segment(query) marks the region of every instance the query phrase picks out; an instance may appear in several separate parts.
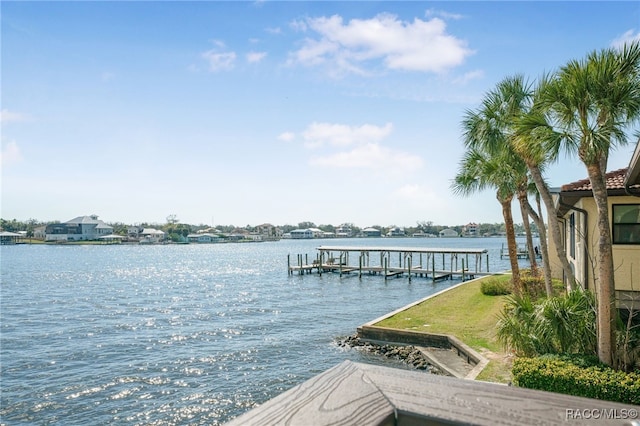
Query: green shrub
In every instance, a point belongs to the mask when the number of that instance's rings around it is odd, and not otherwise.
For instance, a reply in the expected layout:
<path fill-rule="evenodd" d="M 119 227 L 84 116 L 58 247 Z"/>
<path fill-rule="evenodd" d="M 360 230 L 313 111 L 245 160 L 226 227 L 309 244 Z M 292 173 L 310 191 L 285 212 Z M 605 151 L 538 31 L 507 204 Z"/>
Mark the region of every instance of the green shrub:
<path fill-rule="evenodd" d="M 509 281 L 507 280 L 495 278 L 490 278 L 482 281 L 481 286 L 481 292 L 485 295 L 494 296 L 511 294 L 511 289 L 512 287 Z"/>
<path fill-rule="evenodd" d="M 595 296 L 591 292 L 577 289 L 560 297 L 545 298 L 533 301 L 529 294 L 507 297 L 504 307 L 498 317 L 497 330 L 497 337 L 506 349 L 514 351 L 519 356 L 535 356 L 550 353 L 554 354 L 565 353 L 596 354 L 596 337 Z"/>
<path fill-rule="evenodd" d="M 577 356 L 555 356 L 548 355 L 537 358 L 515 358 L 512 370 L 513 382 L 516 386 L 565 394 L 570 395 L 631 404 L 640 405 L 640 372 L 627 373 L 612 369 L 605 365 L 600 363 L 592 356 L 581 357 Z"/>
<path fill-rule="evenodd" d="M 532 274 L 530 269 L 522 269 L 520 272 L 520 277 L 524 292 L 530 296 L 534 300 L 541 298 L 546 296 L 546 290 L 545 286 L 544 277 L 539 274 L 535 275 Z"/>

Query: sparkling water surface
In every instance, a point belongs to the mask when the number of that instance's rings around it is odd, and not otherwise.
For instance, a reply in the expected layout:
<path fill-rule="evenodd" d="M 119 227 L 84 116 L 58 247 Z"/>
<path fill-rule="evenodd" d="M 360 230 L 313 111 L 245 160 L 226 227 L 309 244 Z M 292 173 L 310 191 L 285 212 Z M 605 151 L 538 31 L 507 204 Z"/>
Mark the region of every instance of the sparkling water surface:
<path fill-rule="evenodd" d="M 288 276 L 287 255 L 307 254 L 313 260 L 319 245 L 488 248 L 491 272 L 509 269 L 508 260 L 499 259 L 504 238 L 450 239 L 383 239 L 283 240 L 277 242 L 194 245 L 18 245 L 1 247 L 0 328 L 0 422 L 7 425 L 32 424 L 219 425 L 347 359 L 355 361 L 402 367 L 396 362 L 336 345 L 337 339 L 352 334 L 362 324 L 457 283 L 451 280 L 434 283 L 427 279 L 402 277 L 386 280 L 382 276 L 322 274 Z"/>

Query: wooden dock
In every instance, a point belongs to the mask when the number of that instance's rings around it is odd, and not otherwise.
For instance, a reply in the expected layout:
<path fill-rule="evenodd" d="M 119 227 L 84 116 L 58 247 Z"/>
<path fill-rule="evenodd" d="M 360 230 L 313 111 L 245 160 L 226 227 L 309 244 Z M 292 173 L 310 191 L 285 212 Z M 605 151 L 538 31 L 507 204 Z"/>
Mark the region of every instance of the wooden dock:
<path fill-rule="evenodd" d="M 521 246 L 519 243 L 516 248 L 516 259 L 529 259 L 529 251 L 526 246 L 527 245 Z M 505 247 L 505 245 L 503 242 L 500 252 L 500 259 L 506 258 L 510 257 L 508 247 Z M 541 255 L 538 249 L 535 253 L 536 259 L 541 259 Z"/>
<path fill-rule="evenodd" d="M 435 281 L 460 277 L 463 281 L 477 276 L 490 275 L 487 249 L 424 248 L 412 247 L 367 247 L 345 246 L 319 246 L 315 258 L 310 260 L 308 255 L 297 255 L 295 262 L 288 255 L 288 271 L 290 275 L 318 273 L 358 274 L 381 275 L 386 279 L 406 275 L 410 281 L 412 277 L 425 277 Z M 481 266 L 486 258 L 485 269 Z"/>

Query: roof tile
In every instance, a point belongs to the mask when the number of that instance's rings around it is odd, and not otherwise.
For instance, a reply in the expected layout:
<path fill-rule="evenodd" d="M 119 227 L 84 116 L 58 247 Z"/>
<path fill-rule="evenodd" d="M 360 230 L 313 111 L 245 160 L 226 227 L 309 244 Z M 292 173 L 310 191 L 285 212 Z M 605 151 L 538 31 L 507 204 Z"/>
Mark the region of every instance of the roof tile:
<path fill-rule="evenodd" d="M 627 168 L 617 170 L 606 173 L 606 184 L 607 190 L 624 189 L 624 182 L 627 171 Z M 563 185 L 561 188 L 561 192 L 586 191 L 592 191 L 592 187 L 589 177 L 578 181 Z M 640 187 L 640 185 L 631 185 L 631 188 Z"/>

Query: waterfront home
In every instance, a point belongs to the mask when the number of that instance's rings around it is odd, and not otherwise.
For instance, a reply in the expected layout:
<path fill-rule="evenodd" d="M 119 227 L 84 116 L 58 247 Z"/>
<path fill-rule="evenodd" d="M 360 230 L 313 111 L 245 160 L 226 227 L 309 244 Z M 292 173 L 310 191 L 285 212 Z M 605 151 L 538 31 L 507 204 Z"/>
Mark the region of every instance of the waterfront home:
<path fill-rule="evenodd" d="M 102 221 L 98 219 L 97 215 L 80 216 L 63 223 L 56 223 L 47 225 L 45 229 L 45 241 L 83 241 L 96 240 L 104 236 L 113 234 L 113 228 Z"/>
<path fill-rule="evenodd" d="M 224 240 L 218 235 L 213 234 L 209 233 L 197 233 L 195 234 L 191 234 L 187 235 L 187 239 L 189 243 L 218 243 Z"/>
<path fill-rule="evenodd" d="M 295 229 L 290 232 L 290 238 L 295 239 L 309 239 L 314 238 L 314 232 L 310 229 Z"/>
<path fill-rule="evenodd" d="M 34 229 L 34 233 L 33 235 L 34 239 L 43 240 L 47 239 L 46 238 L 46 226 L 40 226 L 35 228 Z"/>
<path fill-rule="evenodd" d="M 608 198 L 608 208 L 612 239 L 616 300 L 619 308 L 630 308 L 631 302 L 635 300 L 635 310 L 640 306 L 640 140 L 628 168 L 613 171 L 606 174 L 606 183 Z M 548 220 L 559 220 L 567 257 L 577 280 L 584 288 L 593 289 L 595 285 L 593 263 L 596 257 L 598 240 L 597 219 L 598 215 L 589 178 L 563 185 L 559 190 L 554 190 L 555 214 Z M 550 239 L 551 272 L 555 278 L 563 279 L 562 269 L 553 246 L 554 242 Z"/>
<path fill-rule="evenodd" d="M 405 237 L 406 235 L 404 228 L 398 227 L 393 227 L 387 232 L 387 236 L 390 237 Z"/>
<path fill-rule="evenodd" d="M 166 237 L 166 233 L 164 231 L 153 228 L 143 228 L 139 234 L 139 238 L 140 242 L 150 244 L 154 244 L 159 243 L 164 241 Z"/>
<path fill-rule="evenodd" d="M 351 226 L 347 224 L 342 224 L 336 228 L 336 236 L 340 238 L 347 238 L 352 237 L 353 233 Z"/>
<path fill-rule="evenodd" d="M 166 237 L 166 233 L 164 231 L 153 228 L 146 228 L 138 226 L 133 226 L 128 228 L 127 233 L 128 237 L 130 240 L 142 242 L 144 244 L 152 244 L 159 243 L 164 241 Z"/>
<path fill-rule="evenodd" d="M 362 235 L 365 237 L 381 237 L 381 230 L 379 229 L 374 228 L 370 227 L 372 228 L 367 228 L 363 230 L 362 231 Z"/>
<path fill-rule="evenodd" d="M 441 230 L 439 233 L 439 237 L 457 237 L 460 235 L 456 231 L 450 228 L 448 228 Z"/>
<path fill-rule="evenodd" d="M 478 226 L 480 226 L 476 223 L 471 222 L 463 226 L 462 231 L 462 232 L 465 236 L 474 237 L 478 235 Z"/>
<path fill-rule="evenodd" d="M 3 231 L 1 232 L 0 233 L 0 244 L 5 245 L 11 244 L 15 244 L 24 237 L 21 234 L 7 231 Z"/>
<path fill-rule="evenodd" d="M 283 237 L 283 233 L 280 228 L 268 223 L 265 223 L 257 226 L 256 227 L 255 233 L 262 235 L 262 240 L 269 241 L 277 240 Z"/>

